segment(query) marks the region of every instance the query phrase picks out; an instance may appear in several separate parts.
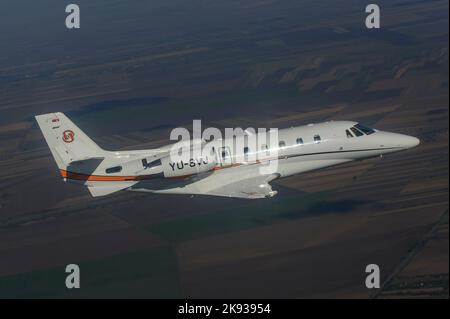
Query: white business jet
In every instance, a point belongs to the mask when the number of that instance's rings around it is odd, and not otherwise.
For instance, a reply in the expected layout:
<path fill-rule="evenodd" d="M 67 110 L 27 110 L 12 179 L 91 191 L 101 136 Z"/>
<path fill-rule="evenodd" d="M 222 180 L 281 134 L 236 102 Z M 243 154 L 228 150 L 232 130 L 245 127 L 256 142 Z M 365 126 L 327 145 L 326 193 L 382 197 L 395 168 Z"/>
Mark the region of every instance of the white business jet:
<path fill-rule="evenodd" d="M 295 127 L 279 130 L 276 142 L 261 144 L 257 147 L 244 146 L 240 150 L 230 146 L 226 138 L 208 141 L 209 152 L 200 156 L 176 160 L 174 144 L 156 149 L 129 151 L 108 151 L 101 148 L 77 127 L 71 120 L 61 113 L 51 113 L 36 116 L 37 121 L 64 180 L 85 185 L 93 196 L 103 196 L 122 190 L 169 194 L 209 195 L 252 199 L 269 198 L 277 194 L 269 183 L 276 179 L 349 162 L 404 150 L 417 146 L 420 141 L 415 137 L 372 129 L 359 123 L 348 121 L 334 121 Z M 233 142 L 248 139 L 252 133 L 235 137 Z M 260 169 L 272 165 L 275 169 Z M 258 133 L 254 135 L 258 138 L 262 135 Z M 207 141 L 202 141 L 203 146 Z"/>

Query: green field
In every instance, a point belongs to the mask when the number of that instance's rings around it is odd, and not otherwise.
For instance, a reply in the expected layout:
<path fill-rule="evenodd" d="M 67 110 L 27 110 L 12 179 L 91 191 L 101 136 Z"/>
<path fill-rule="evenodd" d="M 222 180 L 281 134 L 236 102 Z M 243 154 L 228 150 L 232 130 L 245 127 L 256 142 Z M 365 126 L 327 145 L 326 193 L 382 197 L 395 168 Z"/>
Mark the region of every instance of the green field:
<path fill-rule="evenodd" d="M 117 255 L 87 262 L 80 263 L 80 289 L 67 289 L 65 285 L 65 267 L 58 267 L 0 278 L 0 299 L 11 298 L 122 298 L 175 298 L 180 296 L 176 259 L 173 250 L 169 247 L 162 247 L 153 249 Z"/>

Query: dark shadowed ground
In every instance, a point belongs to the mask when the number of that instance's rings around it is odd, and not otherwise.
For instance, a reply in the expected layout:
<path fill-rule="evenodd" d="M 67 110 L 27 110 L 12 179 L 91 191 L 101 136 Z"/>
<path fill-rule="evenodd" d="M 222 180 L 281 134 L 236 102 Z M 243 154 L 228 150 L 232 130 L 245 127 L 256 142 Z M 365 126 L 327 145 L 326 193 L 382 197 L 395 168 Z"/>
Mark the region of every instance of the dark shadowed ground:
<path fill-rule="evenodd" d="M 448 151 L 449 147 L 448 94 L 448 1 L 377 1 L 382 9 L 382 29 L 364 29 L 364 6 L 360 1 L 266 0 L 196 1 L 78 0 L 81 10 L 81 30 L 65 29 L 65 3 L 60 1 L 4 0 L 0 5 L 0 172 L 0 298 L 23 297 L 174 297 L 355 298 L 448 297 Z M 170 129 L 180 125 L 189 127 L 194 119 L 202 119 L 204 127 L 285 127 L 318 121 L 343 119 L 361 121 L 380 129 L 419 136 L 422 145 L 406 152 L 287 178 L 273 183 L 279 194 L 274 199 L 254 201 L 205 197 L 146 195 L 125 192 L 94 200 L 83 187 L 63 183 L 34 119 L 34 115 L 54 111 L 64 111 L 90 136 L 106 149 L 130 149 L 151 148 L 168 143 Z M 81 265 L 82 288 L 73 292 L 66 289 L 64 267 L 71 262 Z M 365 288 L 365 265 L 373 263 L 380 265 L 383 288 L 374 292 Z"/>

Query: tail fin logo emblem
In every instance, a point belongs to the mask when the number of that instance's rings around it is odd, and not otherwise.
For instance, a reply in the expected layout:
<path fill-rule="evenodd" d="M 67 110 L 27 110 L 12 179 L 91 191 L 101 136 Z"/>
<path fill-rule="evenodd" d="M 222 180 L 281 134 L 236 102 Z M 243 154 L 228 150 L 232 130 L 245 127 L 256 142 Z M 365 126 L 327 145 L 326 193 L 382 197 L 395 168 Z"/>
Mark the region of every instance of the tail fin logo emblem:
<path fill-rule="evenodd" d="M 63 137 L 62 137 L 64 142 L 66 143 L 70 143 L 74 141 L 74 136 L 75 136 L 74 132 L 70 130 L 67 130 L 62 133 Z"/>

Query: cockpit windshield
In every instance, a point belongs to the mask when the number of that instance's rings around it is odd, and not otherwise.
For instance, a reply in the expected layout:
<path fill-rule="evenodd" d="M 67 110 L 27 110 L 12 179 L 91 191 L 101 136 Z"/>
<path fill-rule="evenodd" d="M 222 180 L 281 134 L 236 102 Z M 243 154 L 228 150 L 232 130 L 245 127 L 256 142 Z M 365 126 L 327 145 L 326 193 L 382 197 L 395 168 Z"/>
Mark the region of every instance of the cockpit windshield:
<path fill-rule="evenodd" d="M 361 131 L 367 135 L 369 135 L 375 133 L 375 130 L 366 126 L 363 125 L 359 123 L 354 126 L 354 127 Z"/>

